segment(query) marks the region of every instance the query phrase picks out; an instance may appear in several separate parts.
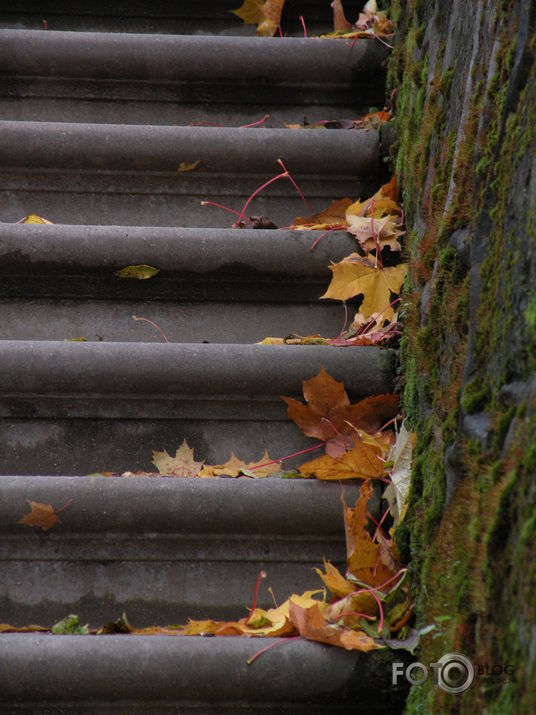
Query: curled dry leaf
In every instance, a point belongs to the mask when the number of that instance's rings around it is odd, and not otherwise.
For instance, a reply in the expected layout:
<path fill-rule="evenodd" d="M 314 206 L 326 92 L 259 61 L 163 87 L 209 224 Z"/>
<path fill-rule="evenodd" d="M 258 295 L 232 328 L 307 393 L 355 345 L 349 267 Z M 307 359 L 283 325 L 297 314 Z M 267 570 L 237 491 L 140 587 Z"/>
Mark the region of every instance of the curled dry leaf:
<path fill-rule="evenodd" d="M 114 275 L 120 278 L 129 279 L 146 280 L 151 278 L 159 273 L 159 269 L 153 267 L 145 264 L 141 264 L 137 265 L 131 265 L 114 272 Z"/>
<path fill-rule="evenodd" d="M 266 36 L 273 36 L 280 22 L 281 15 L 285 0 L 245 0 L 240 8 L 229 11 L 242 19 L 245 24 L 257 24 L 257 35 Z"/>
<path fill-rule="evenodd" d="M 46 219 L 35 214 L 29 214 L 21 221 L 18 223 L 31 224 L 47 224 L 52 225 L 53 222 Z"/>
<path fill-rule="evenodd" d="M 334 31 L 338 32 L 350 30 L 352 26 L 347 20 L 345 16 L 344 11 L 341 0 L 335 0 L 331 3 L 331 7 L 333 10 L 333 19 Z"/>
<path fill-rule="evenodd" d="M 300 230 L 324 230 L 339 227 L 345 228 L 347 223 L 346 220 L 346 211 L 354 202 L 349 198 L 343 198 L 332 202 L 326 209 L 311 216 L 305 217 L 299 217 L 295 219 L 292 228 Z"/>
<path fill-rule="evenodd" d="M 308 608 L 304 608 L 293 602 L 291 597 L 290 602 L 290 619 L 302 637 L 306 639 L 329 644 L 349 650 L 356 650 L 366 652 L 383 647 L 363 632 L 342 627 L 334 628 L 325 618 L 318 604 L 312 606 Z"/>
<path fill-rule="evenodd" d="M 272 460 L 266 449 L 263 457 L 259 460 L 255 462 L 247 463 L 237 458 L 235 454 L 231 452 L 231 457 L 227 462 L 221 465 L 205 465 L 198 475 L 200 477 L 217 477 L 221 476 L 236 477 L 240 476 L 244 472 L 249 476 L 257 478 L 267 477 L 281 470 L 281 462 Z"/>
<path fill-rule="evenodd" d="M 394 570 L 386 565 L 382 559 L 380 546 L 374 541 L 366 529 L 368 518 L 367 503 L 372 495 L 372 485 L 369 479 L 361 487 L 359 497 L 354 508 L 347 507 L 343 496 L 343 509 L 345 529 L 348 567 L 352 575 L 360 581 L 370 586 L 378 588 L 390 580 L 400 567 Z M 398 566 L 396 555 L 392 555 Z"/>
<path fill-rule="evenodd" d="M 191 163 L 181 162 L 179 166 L 178 171 L 179 173 L 188 172 L 193 170 L 196 169 L 200 162 L 200 160 L 199 159 Z"/>

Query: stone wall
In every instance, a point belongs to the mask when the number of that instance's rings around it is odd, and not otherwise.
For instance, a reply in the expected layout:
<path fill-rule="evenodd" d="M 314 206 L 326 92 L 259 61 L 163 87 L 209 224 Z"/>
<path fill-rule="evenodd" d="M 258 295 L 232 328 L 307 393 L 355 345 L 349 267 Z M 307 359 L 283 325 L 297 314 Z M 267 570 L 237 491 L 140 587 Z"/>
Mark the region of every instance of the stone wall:
<path fill-rule="evenodd" d="M 391 0 L 391 12 L 399 27 L 388 80 L 394 93 L 398 142 L 395 159 L 407 214 L 406 249 L 411 268 L 404 303 L 406 325 L 401 350 L 401 378 L 406 416 L 419 435 L 407 518 L 395 534 L 401 553 L 412 564 L 418 625 L 435 624 L 436 630 L 424 639 L 419 659 L 426 664 L 451 651 L 462 652 L 483 668 L 512 666 L 515 673 L 481 679 L 462 695 L 447 694 L 431 682 L 413 688 L 406 711 L 413 713 L 536 713 L 536 566 L 536 125 L 535 40 L 536 3 L 529 0 Z"/>

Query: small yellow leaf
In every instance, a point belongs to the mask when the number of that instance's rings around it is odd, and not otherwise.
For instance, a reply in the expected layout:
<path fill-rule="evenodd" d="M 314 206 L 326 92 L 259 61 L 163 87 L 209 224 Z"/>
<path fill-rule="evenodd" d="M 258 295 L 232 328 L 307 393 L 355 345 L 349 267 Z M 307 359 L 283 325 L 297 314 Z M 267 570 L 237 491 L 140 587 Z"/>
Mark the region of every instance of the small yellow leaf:
<path fill-rule="evenodd" d="M 114 272 L 114 275 L 120 278 L 124 278 L 142 280 L 146 280 L 154 276 L 159 273 L 159 269 L 153 267 L 145 264 L 140 264 L 138 265 L 131 265 Z"/>
<path fill-rule="evenodd" d="M 87 342 L 87 338 L 86 338 L 82 336 L 78 336 L 80 337 L 68 338 L 64 338 L 64 341 L 67 342 Z"/>
<path fill-rule="evenodd" d="M 39 216 L 35 214 L 31 214 L 27 216 L 26 216 L 22 223 L 27 224 L 48 224 L 52 225 L 52 222 Z"/>
<path fill-rule="evenodd" d="M 200 161 L 201 160 L 197 160 L 191 163 L 181 162 L 178 169 L 178 172 L 188 172 L 193 170 L 199 165 Z"/>

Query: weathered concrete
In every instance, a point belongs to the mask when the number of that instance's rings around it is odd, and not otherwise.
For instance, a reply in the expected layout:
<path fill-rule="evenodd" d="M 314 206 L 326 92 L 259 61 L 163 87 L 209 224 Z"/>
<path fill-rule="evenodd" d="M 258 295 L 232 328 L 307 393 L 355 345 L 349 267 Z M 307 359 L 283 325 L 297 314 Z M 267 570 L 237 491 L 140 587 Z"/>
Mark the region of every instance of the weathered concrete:
<path fill-rule="evenodd" d="M 0 212 L 5 222 L 15 222 L 28 213 L 37 213 L 56 223 L 168 226 L 228 226 L 232 224 L 227 213 L 219 209 L 199 206 L 202 199 L 229 205 L 239 211 L 252 193 L 267 180 L 282 171 L 276 160 L 281 158 L 315 210 L 324 209 L 330 199 L 371 195 L 380 178 L 379 132 L 375 131 L 295 131 L 280 129 L 136 126 L 34 122 L 0 122 L 0 160 L 3 166 L 0 176 Z M 269 187 L 248 206 L 248 215 L 263 215 L 281 226 L 290 225 L 296 216 L 304 214 L 304 207 L 295 189 L 288 180 L 279 180 Z M 200 160 L 194 171 L 178 172 L 181 162 L 192 163 Z"/>
<path fill-rule="evenodd" d="M 314 572 L 324 558 L 344 569 L 345 545 L 339 485 L 306 480 L 260 479 L 222 479 L 86 477 L 0 477 L 0 558 L 2 565 L 2 584 L 0 588 L 0 609 L 3 621 L 18 625 L 35 622 L 52 624 L 72 611 L 95 627 L 126 612 L 131 622 L 139 627 L 159 623 L 184 623 L 189 618 L 237 619 L 245 615 L 259 569 L 264 569 L 268 577 L 259 590 L 259 606 L 268 607 L 273 604 L 268 585 L 279 598 L 323 586 Z M 48 532 L 16 523 L 28 509 L 26 499 L 47 503 L 59 510 L 69 499 L 73 502 L 59 514 L 61 522 Z M 345 486 L 346 501 L 351 504 L 357 497 L 357 487 L 351 483 Z M 379 518 L 379 502 L 377 494 L 369 503 L 369 511 Z"/>
<path fill-rule="evenodd" d="M 103 713 L 149 713 L 160 712 L 203 713 L 310 713 L 322 714 L 348 712 L 358 701 L 370 714 L 400 713 L 406 687 L 396 688 L 390 685 L 392 660 L 408 663 L 409 659 L 399 652 L 395 654 L 385 651 L 366 653 L 348 652 L 305 641 L 292 642 L 276 639 L 116 636 L 43 636 L 36 633 L 0 637 L 0 676 L 4 685 L 0 696 L 12 712 L 44 713 L 55 707 L 68 712 Z M 250 666 L 245 662 L 263 647 L 272 644 L 279 646 L 262 656 L 262 660 Z"/>

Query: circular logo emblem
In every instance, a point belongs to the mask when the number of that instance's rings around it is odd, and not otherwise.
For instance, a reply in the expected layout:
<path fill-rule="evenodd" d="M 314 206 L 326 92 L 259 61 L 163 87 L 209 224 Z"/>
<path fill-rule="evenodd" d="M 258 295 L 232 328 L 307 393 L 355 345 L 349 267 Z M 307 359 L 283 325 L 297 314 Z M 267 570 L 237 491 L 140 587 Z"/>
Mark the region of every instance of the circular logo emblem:
<path fill-rule="evenodd" d="M 438 668 L 438 685 L 443 691 L 454 694 L 463 692 L 469 688 L 473 682 L 475 675 L 475 670 L 472 661 L 464 655 L 457 653 L 444 654 L 437 662 Z"/>

